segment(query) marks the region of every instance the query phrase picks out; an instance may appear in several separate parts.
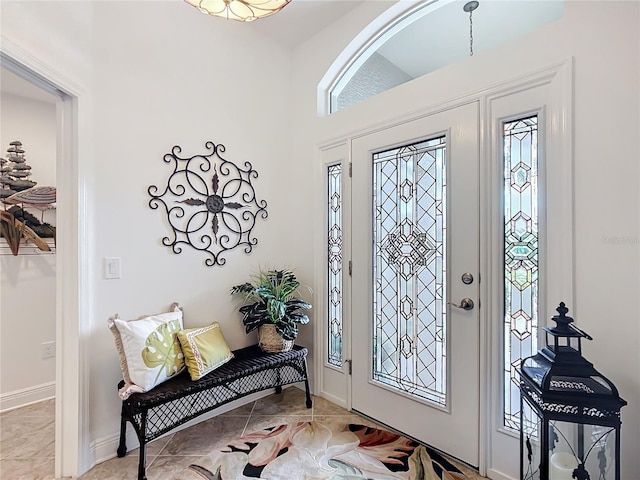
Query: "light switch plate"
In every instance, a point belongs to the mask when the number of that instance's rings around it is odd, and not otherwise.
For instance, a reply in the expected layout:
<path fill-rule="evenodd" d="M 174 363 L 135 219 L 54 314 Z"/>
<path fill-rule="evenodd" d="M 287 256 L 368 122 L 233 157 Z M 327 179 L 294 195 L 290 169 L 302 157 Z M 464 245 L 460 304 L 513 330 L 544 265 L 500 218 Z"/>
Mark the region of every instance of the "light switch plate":
<path fill-rule="evenodd" d="M 121 267 L 120 258 L 114 257 L 105 257 L 103 260 L 103 274 L 105 279 L 119 279 L 121 276 Z"/>

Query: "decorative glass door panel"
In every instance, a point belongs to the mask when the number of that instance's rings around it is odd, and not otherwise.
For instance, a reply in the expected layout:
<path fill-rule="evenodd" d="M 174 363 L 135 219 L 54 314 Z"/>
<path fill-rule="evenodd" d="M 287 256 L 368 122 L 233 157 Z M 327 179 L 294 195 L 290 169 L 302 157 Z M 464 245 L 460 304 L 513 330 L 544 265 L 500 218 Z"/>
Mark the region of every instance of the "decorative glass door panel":
<path fill-rule="evenodd" d="M 327 301 L 328 323 L 326 330 L 327 334 L 327 363 L 338 368 L 342 367 L 343 362 L 342 345 L 342 318 L 342 298 L 343 294 L 342 281 L 343 268 L 342 270 L 343 238 L 342 227 L 343 223 L 342 212 L 342 164 L 334 164 L 327 167 L 328 198 L 327 215 L 328 220 L 327 281 L 328 303 Z"/>
<path fill-rule="evenodd" d="M 442 405 L 446 405 L 446 320 L 445 298 L 446 280 L 446 171 L 445 167 L 446 147 L 444 135 L 439 137 L 373 154 L 373 238 L 374 242 L 373 277 L 374 290 L 373 311 L 375 316 L 373 369 L 373 379 L 393 388 Z"/>
<path fill-rule="evenodd" d="M 356 138 L 352 142 L 352 250 L 353 268 L 352 291 L 352 408 L 473 465 L 478 465 L 479 406 L 478 359 L 479 328 L 477 309 L 453 308 L 450 302 L 461 306 L 463 300 L 478 299 L 478 282 L 462 280 L 478 277 L 479 260 L 478 221 L 478 105 L 471 103 Z"/>
<path fill-rule="evenodd" d="M 504 356 L 504 425 L 515 432 L 519 431 L 520 423 L 520 406 L 519 377 L 516 370 L 520 366 L 521 360 L 534 354 L 538 349 L 538 233 L 538 173 L 537 146 L 538 120 L 537 115 L 503 123 L 504 161 L 504 256 L 505 287 Z"/>

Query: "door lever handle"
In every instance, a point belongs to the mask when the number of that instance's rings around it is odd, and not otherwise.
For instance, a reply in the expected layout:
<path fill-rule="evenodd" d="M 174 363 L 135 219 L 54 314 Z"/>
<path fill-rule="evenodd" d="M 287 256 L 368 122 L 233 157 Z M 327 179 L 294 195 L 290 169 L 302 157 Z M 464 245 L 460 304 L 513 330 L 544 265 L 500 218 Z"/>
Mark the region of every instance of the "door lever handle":
<path fill-rule="evenodd" d="M 460 302 L 460 304 L 458 305 L 452 302 L 447 302 L 454 307 L 469 311 L 473 309 L 475 305 L 474 304 L 473 300 L 469 298 L 463 298 Z"/>

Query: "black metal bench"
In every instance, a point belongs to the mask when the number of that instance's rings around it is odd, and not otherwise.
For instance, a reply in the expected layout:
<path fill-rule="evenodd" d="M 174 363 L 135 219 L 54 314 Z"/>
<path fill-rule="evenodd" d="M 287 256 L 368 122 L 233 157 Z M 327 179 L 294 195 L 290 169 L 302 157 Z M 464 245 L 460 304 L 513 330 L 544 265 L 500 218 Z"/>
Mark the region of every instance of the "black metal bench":
<path fill-rule="evenodd" d="M 274 387 L 277 393 L 282 392 L 282 386 L 298 382 L 305 382 L 307 408 L 311 408 L 312 404 L 309 388 L 306 358 L 308 353 L 307 347 L 295 346 L 292 351 L 280 353 L 264 353 L 255 345 L 234 351 L 234 358 L 222 366 L 197 381 L 192 381 L 186 371 L 144 393 L 134 393 L 122 403 L 121 421 L 119 446 L 117 452 L 118 457 L 124 457 L 127 451 L 126 442 L 126 422 L 129 421 L 133 426 L 140 443 L 138 475 L 138 480 L 146 480 L 146 447 L 147 443 L 183 424 L 205 413 L 232 401 L 253 393 Z M 125 384 L 121 380 L 118 389 Z"/>

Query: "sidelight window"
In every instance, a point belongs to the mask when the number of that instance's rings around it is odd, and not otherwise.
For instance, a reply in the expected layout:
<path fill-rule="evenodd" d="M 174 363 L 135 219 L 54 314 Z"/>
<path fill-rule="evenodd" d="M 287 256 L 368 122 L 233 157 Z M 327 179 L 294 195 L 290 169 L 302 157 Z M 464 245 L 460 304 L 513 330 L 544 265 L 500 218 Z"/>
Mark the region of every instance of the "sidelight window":
<path fill-rule="evenodd" d="M 342 177 L 342 164 L 328 166 L 327 171 L 328 189 L 327 196 L 328 200 L 327 207 L 328 228 L 327 243 L 327 257 L 328 261 L 327 272 L 327 288 L 328 296 L 327 300 L 328 324 L 326 329 L 328 342 L 327 347 L 327 364 L 341 368 L 343 362 L 342 353 L 342 315 L 343 297 L 342 274 L 343 246 L 342 223 L 342 191 L 341 187 Z"/>
<path fill-rule="evenodd" d="M 504 195 L 504 388 L 504 424 L 508 429 L 519 430 L 520 405 L 519 380 L 516 370 L 523 358 L 533 355 L 537 350 L 538 308 L 539 292 L 538 265 L 539 261 L 538 228 L 538 119 L 536 115 L 503 123 Z"/>

